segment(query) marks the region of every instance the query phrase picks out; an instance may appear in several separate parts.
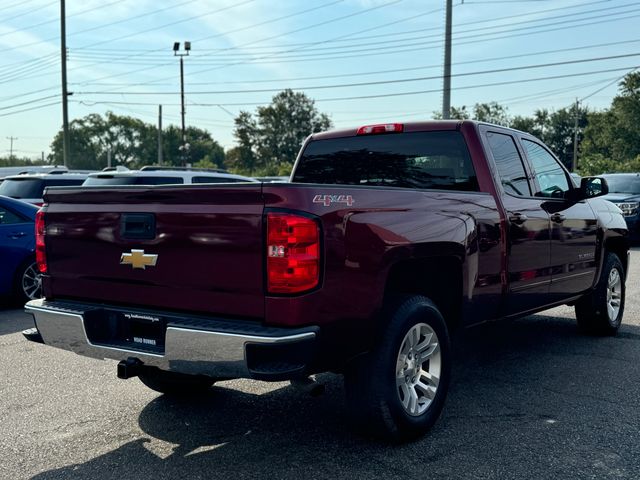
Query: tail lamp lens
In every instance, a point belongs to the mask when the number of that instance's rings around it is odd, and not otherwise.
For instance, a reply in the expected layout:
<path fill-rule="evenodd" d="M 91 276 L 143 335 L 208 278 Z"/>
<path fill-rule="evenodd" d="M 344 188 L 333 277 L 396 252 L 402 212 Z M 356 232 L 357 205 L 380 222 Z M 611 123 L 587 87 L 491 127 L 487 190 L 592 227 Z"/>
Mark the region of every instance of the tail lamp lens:
<path fill-rule="evenodd" d="M 47 265 L 45 243 L 45 213 L 41 210 L 36 213 L 35 227 L 36 241 L 36 260 L 39 272 L 42 273 L 47 273 Z"/>
<path fill-rule="evenodd" d="M 313 219 L 294 214 L 273 212 L 267 214 L 267 289 L 269 293 L 289 294 L 303 292 L 314 288 L 319 284 L 320 261 L 320 236 L 318 223 Z"/>

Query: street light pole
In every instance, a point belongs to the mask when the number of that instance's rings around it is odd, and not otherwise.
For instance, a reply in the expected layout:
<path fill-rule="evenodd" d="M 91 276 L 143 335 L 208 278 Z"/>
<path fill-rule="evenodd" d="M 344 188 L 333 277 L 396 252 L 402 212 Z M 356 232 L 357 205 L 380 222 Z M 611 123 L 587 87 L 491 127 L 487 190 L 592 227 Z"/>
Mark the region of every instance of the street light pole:
<path fill-rule="evenodd" d="M 184 44 L 184 53 L 179 53 L 180 47 L 180 42 L 175 42 L 173 46 L 174 56 L 180 56 L 180 78 L 181 100 L 181 144 L 180 148 L 181 152 L 181 158 L 183 166 L 186 164 L 188 155 L 188 144 L 186 140 L 185 111 L 184 86 L 184 72 L 183 57 L 188 56 L 191 49 L 191 42 L 185 41 Z"/>

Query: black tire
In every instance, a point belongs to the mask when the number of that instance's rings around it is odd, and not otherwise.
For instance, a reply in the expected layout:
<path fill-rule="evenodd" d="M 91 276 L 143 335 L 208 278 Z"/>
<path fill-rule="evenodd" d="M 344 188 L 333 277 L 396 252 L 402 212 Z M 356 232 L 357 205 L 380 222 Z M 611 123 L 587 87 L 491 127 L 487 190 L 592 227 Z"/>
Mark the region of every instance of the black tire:
<path fill-rule="evenodd" d="M 374 350 L 352 361 L 345 372 L 345 386 L 349 416 L 360 428 L 384 440 L 396 443 L 413 440 L 425 434 L 433 425 L 441 414 L 447 394 L 451 369 L 451 353 L 450 340 L 447 326 L 439 310 L 431 300 L 422 296 L 411 296 L 395 300 L 386 315 L 388 322 Z M 406 358 L 401 361 L 401 347 L 405 346 L 406 335 L 415 328 L 421 328 L 424 323 L 436 334 L 440 375 L 433 397 L 424 412 L 410 414 L 403 404 L 403 386 L 396 383 L 396 377 L 401 378 L 407 368 Z M 431 355 L 427 369 L 431 368 L 431 361 L 436 362 L 435 357 Z M 422 373 L 417 373 L 414 379 L 422 380 Z M 421 335 L 415 342 L 421 346 Z M 415 356 L 413 365 L 410 369 L 415 367 L 417 358 Z"/>
<path fill-rule="evenodd" d="M 173 396 L 185 396 L 201 394 L 207 391 L 214 383 L 215 379 L 205 376 L 190 375 L 161 370 L 154 368 L 145 368 L 145 370 L 139 374 L 140 381 L 149 388 L 158 392 Z"/>
<path fill-rule="evenodd" d="M 19 303 L 23 304 L 30 300 L 41 297 L 40 275 L 34 258 L 31 258 L 24 261 L 16 270 L 14 278 L 14 299 Z M 29 286 L 24 282 L 30 282 L 31 281 L 36 282 Z"/>
<path fill-rule="evenodd" d="M 625 298 L 624 268 L 618 256 L 613 253 L 607 252 L 604 260 L 602 270 L 596 287 L 576 303 L 575 310 L 577 322 L 580 329 L 587 333 L 597 335 L 615 335 L 620 327 L 623 318 Z M 612 275 L 617 275 L 620 280 L 619 289 L 611 291 L 609 284 Z M 619 296 L 619 308 L 616 313 L 615 309 L 609 308 L 610 300 L 616 300 L 615 294 Z"/>

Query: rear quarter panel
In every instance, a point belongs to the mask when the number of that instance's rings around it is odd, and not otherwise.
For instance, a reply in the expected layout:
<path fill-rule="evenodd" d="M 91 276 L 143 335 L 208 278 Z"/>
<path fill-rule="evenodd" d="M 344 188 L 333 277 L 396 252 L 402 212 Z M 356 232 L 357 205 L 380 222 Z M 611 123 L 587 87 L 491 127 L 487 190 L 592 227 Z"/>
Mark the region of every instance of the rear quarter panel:
<path fill-rule="evenodd" d="M 316 324 L 328 329 L 343 329 L 348 324 L 350 330 L 364 329 L 360 333 L 374 332 L 373 324 L 383 303 L 387 277 L 392 266 L 402 260 L 449 256 L 458 258 L 462 264 L 463 290 L 460 295 L 465 304 L 473 299 L 478 319 L 483 319 L 496 308 L 501 291 L 500 274 L 501 257 L 500 240 L 500 219 L 494 199 L 490 194 L 441 191 L 424 191 L 367 187 L 290 184 L 264 188 L 266 208 L 280 208 L 304 211 L 318 216 L 323 230 L 324 248 L 323 283 L 317 290 L 297 297 L 266 297 L 265 314 L 267 323 L 295 325 Z M 353 204 L 313 202 L 316 196 L 350 196 Z"/>

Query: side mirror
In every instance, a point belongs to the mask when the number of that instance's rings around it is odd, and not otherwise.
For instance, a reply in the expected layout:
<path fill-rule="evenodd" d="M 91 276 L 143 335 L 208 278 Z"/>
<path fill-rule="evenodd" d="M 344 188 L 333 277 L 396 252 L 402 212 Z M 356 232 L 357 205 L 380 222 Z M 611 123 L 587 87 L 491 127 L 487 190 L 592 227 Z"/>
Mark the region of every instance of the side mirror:
<path fill-rule="evenodd" d="M 578 195 L 580 200 L 585 199 L 593 198 L 605 195 L 609 193 L 608 185 L 606 179 L 599 177 L 582 177 Z"/>

